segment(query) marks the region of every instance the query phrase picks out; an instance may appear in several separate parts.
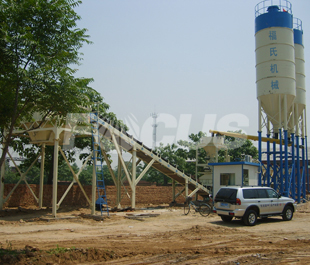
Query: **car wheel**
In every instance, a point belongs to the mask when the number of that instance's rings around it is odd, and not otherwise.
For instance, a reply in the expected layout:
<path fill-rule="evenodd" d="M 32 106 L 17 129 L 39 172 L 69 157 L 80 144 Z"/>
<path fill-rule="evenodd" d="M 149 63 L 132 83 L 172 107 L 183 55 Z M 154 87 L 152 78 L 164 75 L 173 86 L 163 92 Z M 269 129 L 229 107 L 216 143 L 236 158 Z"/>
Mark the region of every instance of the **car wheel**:
<path fill-rule="evenodd" d="M 248 210 L 245 214 L 243 218 L 243 221 L 245 225 L 250 226 L 254 226 L 256 224 L 257 220 L 257 215 L 256 211 L 252 210 Z"/>
<path fill-rule="evenodd" d="M 293 217 L 293 211 L 292 207 L 288 206 L 286 206 L 283 211 L 282 219 L 285 221 L 290 221 Z"/>
<path fill-rule="evenodd" d="M 227 222 L 225 223 L 232 222 L 230 221 L 234 218 L 230 216 L 221 216 L 222 221 Z"/>

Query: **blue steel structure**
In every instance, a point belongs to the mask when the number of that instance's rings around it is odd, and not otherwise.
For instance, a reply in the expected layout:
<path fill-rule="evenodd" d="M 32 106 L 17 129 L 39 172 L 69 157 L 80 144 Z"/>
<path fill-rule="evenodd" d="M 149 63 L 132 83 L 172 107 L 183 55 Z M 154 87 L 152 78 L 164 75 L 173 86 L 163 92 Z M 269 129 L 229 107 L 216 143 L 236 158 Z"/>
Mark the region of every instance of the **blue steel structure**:
<path fill-rule="evenodd" d="M 306 113 L 306 108 L 299 112 L 295 102 L 290 103 L 284 94 L 287 90 L 284 89 L 284 93 L 280 92 L 282 87 L 280 81 L 276 83 L 279 85 L 278 90 L 274 92 L 272 85 L 274 81 L 271 81 L 271 88 L 268 88 L 272 96 L 278 92 L 279 104 L 277 116 L 272 113 L 268 110 L 268 106 L 264 105 L 259 98 L 260 94 L 258 90 L 259 110 L 259 127 L 258 134 L 259 142 L 258 144 L 259 158 L 263 169 L 259 175 L 258 185 L 263 186 L 271 186 L 284 196 L 289 196 L 295 199 L 299 203 L 306 199 L 306 193 L 309 189 L 308 159 L 307 144 L 306 121 L 305 117 Z M 283 28 L 288 29 L 288 34 L 293 34 L 294 38 L 294 45 L 298 44 L 303 46 L 302 37 L 303 32 L 300 19 L 296 24 L 293 30 L 293 21 L 292 6 L 290 2 L 285 0 L 266 0 L 259 3 L 255 8 L 255 34 L 263 30 L 268 30 L 269 34 L 273 33 L 275 34 Z M 273 137 L 280 140 L 281 144 L 277 145 L 273 140 L 267 142 L 263 152 L 263 145 L 262 136 L 263 126 L 267 130 L 267 138 Z M 263 78 L 257 73 L 257 79 L 267 79 L 271 77 L 274 80 L 284 75 L 280 65 L 276 71 L 277 75 L 268 74 Z M 281 44 L 274 42 L 270 42 L 275 50 L 281 53 Z M 270 65 L 275 65 L 276 56 L 275 59 L 270 59 Z M 286 36 L 287 40 L 292 36 Z M 272 122 L 273 127 L 269 128 Z M 256 57 L 257 62 L 261 62 Z M 290 43 L 285 45 L 292 46 Z M 257 88 L 259 91 L 259 84 Z"/>

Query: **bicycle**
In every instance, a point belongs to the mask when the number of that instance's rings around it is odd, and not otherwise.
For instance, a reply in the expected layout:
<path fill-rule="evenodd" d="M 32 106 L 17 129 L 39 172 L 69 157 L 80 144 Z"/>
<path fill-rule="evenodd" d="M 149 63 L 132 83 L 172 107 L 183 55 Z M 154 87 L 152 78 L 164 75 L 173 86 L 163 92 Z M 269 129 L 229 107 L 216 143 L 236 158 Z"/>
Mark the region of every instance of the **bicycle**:
<path fill-rule="evenodd" d="M 193 202 L 191 197 L 187 197 L 187 198 L 184 205 L 184 214 L 187 215 L 188 215 L 192 207 L 195 211 L 195 212 L 199 212 L 202 216 L 207 217 L 211 212 L 212 211 L 211 206 L 204 201 L 197 201 Z"/>

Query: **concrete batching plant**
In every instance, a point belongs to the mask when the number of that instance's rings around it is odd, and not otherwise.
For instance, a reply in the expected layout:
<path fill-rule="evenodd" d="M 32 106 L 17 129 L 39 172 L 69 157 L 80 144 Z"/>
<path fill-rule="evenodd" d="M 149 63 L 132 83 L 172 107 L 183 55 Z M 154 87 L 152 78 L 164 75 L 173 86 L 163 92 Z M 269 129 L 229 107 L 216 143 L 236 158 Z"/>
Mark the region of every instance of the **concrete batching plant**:
<path fill-rule="evenodd" d="M 257 96 L 259 108 L 258 130 L 259 142 L 259 159 L 263 164 L 263 169 L 259 177 L 258 185 L 272 186 L 284 195 L 293 197 L 299 202 L 306 197 L 306 182 L 309 186 L 307 164 L 307 151 L 306 108 L 303 33 L 301 20 L 293 17 L 292 4 L 285 0 L 265 0 L 256 5 L 255 9 L 256 77 Z M 271 140 L 266 142 L 266 146 L 263 149 L 262 132 Z M 280 139 L 278 149 L 273 139 Z"/>

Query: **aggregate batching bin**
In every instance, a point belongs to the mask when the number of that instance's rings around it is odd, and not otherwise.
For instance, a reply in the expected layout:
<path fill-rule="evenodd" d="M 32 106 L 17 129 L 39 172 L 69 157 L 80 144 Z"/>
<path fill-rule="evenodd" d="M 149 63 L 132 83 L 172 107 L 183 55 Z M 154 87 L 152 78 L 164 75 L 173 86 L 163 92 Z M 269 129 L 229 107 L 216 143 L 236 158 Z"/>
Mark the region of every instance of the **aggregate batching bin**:
<path fill-rule="evenodd" d="M 293 18 L 290 2 L 281 0 L 278 5 L 267 6 L 268 1 L 263 1 L 256 6 L 255 12 L 256 16 L 255 20 L 256 60 L 256 75 L 257 97 L 269 121 L 272 123 L 274 132 L 276 132 L 283 127 L 287 127 L 287 122 L 296 93 L 295 66 L 294 38 L 293 29 Z M 277 2 L 272 0 L 272 3 Z"/>

